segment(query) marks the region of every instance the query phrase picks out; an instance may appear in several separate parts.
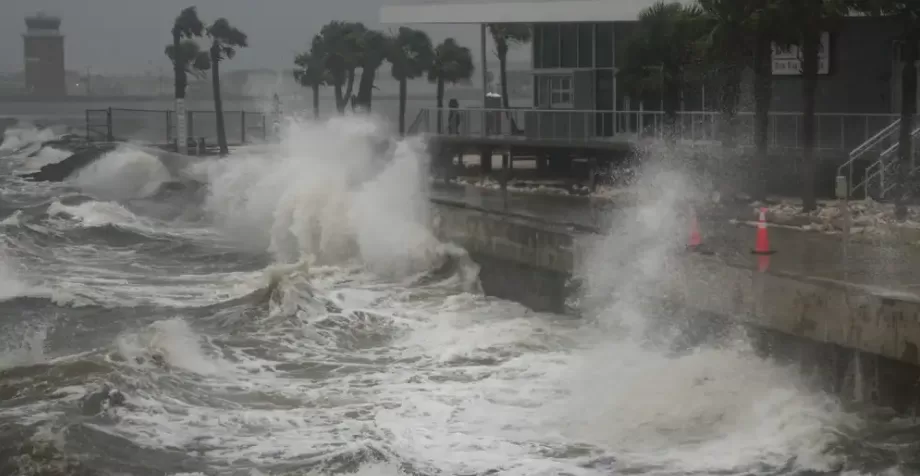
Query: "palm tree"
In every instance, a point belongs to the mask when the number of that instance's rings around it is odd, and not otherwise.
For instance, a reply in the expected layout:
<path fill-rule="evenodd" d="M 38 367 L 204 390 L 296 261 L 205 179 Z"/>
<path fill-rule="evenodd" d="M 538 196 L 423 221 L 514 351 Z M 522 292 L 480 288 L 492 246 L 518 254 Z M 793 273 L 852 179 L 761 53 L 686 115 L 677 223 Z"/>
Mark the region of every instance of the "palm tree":
<path fill-rule="evenodd" d="M 400 27 L 396 35 L 392 37 L 389 44 L 390 48 L 387 59 L 392 65 L 391 76 L 399 82 L 399 131 L 401 135 L 405 133 L 405 122 L 407 91 L 407 81 L 421 77 L 430 66 L 434 55 L 432 42 L 426 32 L 405 27 Z"/>
<path fill-rule="evenodd" d="M 496 47 L 495 53 L 499 61 L 500 83 L 502 98 L 502 105 L 504 109 L 510 109 L 507 81 L 507 55 L 511 44 L 525 44 L 532 40 L 532 30 L 531 25 L 518 23 L 490 23 L 488 27 Z"/>
<path fill-rule="evenodd" d="M 754 3 L 749 1 L 719 0 L 697 0 L 704 13 L 707 25 L 707 31 L 701 46 L 708 61 L 718 66 L 715 70 L 721 84 L 721 95 L 720 102 L 722 118 L 721 138 L 725 146 L 734 147 L 736 138 L 737 110 L 740 98 L 742 75 L 750 51 L 748 37 Z"/>
<path fill-rule="evenodd" d="M 389 37 L 383 33 L 375 30 L 366 30 L 362 36 L 361 41 L 361 51 L 359 64 L 362 70 L 356 100 L 357 104 L 368 110 L 371 108 L 372 94 L 377 71 L 386 58 L 389 51 Z"/>
<path fill-rule="evenodd" d="M 699 56 L 698 49 L 699 41 L 703 33 L 701 10 L 695 5 L 686 6 L 676 2 L 669 3 L 659 1 L 651 6 L 641 11 L 634 31 L 625 48 L 623 67 L 618 73 L 618 77 L 622 82 L 625 90 L 640 96 L 650 93 L 660 93 L 666 118 L 670 123 L 674 123 L 680 105 L 681 93 L 690 76 Z"/>
<path fill-rule="evenodd" d="M 328 74 L 325 68 L 325 56 L 322 36 L 316 35 L 313 39 L 310 51 L 305 53 L 299 54 L 295 59 L 295 64 L 299 69 L 294 70 L 294 76 L 301 86 L 312 88 L 312 94 L 314 117 L 319 119 L 319 91 L 320 87 L 328 84 Z"/>
<path fill-rule="evenodd" d="M 367 30 L 362 23 L 333 21 L 323 27 L 320 33 L 325 49 L 325 66 L 329 74 L 334 90 L 337 110 L 343 114 L 354 87 L 355 71 L 360 62 L 364 35 Z"/>
<path fill-rule="evenodd" d="M 444 89 L 446 83 L 454 84 L 465 81 L 469 81 L 475 70 L 470 49 L 459 45 L 453 38 L 447 38 L 435 48 L 431 66 L 428 70 L 428 82 L 437 84 L 436 102 L 438 111 L 437 130 L 440 135 L 442 128 L 442 122 L 441 111 L 443 107 Z"/>
<path fill-rule="evenodd" d="M 752 36 L 751 49 L 752 63 L 754 75 L 754 144 L 755 148 L 754 169 L 756 174 L 753 191 L 755 200 L 765 200 L 767 192 L 767 176 L 769 168 L 768 146 L 769 136 L 769 113 L 773 96 L 772 57 L 773 43 L 786 44 L 790 42 L 788 33 L 781 18 L 780 4 L 775 0 L 755 0 L 752 5 L 753 9 L 749 30 Z"/>
<path fill-rule="evenodd" d="M 816 130 L 815 111 L 820 49 L 822 32 L 832 29 L 849 11 L 847 0 L 782 0 L 781 8 L 788 19 L 798 31 L 802 60 L 803 88 L 803 184 L 802 192 L 803 211 L 810 212 L 817 208 L 815 189 L 815 175 L 816 163 L 815 150 Z"/>
<path fill-rule="evenodd" d="M 226 18 L 218 18 L 207 30 L 207 35 L 211 40 L 210 53 L 213 93 L 215 105 L 216 122 L 219 146 L 221 155 L 225 155 L 229 153 L 226 136 L 220 90 L 219 65 L 221 61 L 233 58 L 236 52 L 236 48 L 248 47 L 247 35 L 240 30 L 230 25 Z"/>
<path fill-rule="evenodd" d="M 914 117 L 916 113 L 918 72 L 916 66 L 920 58 L 920 4 L 914 0 L 861 0 L 856 6 L 862 10 L 875 15 L 890 15 L 898 19 L 902 27 L 897 43 L 900 47 L 902 67 L 901 76 L 901 95 L 899 141 L 899 161 L 891 168 L 894 179 L 894 189 L 895 215 L 898 220 L 904 220 L 907 216 L 906 202 L 910 194 L 912 170 Z"/>
<path fill-rule="evenodd" d="M 186 39 L 180 42 L 179 53 L 177 56 L 175 46 L 171 44 L 166 46 L 165 53 L 175 67 L 177 61 L 185 76 L 191 75 L 197 77 L 201 77 L 205 75 L 204 71 L 210 70 L 210 59 L 208 51 L 201 51 L 199 44 L 193 40 Z"/>
<path fill-rule="evenodd" d="M 182 39 L 188 39 L 203 36 L 204 26 L 197 14 L 197 9 L 193 6 L 183 9 L 175 19 L 171 30 L 172 40 L 172 51 L 182 51 Z M 187 87 L 187 69 L 182 61 L 173 61 L 174 67 L 174 78 L 177 122 L 177 139 L 178 151 L 182 153 L 187 152 L 185 121 L 185 95 Z"/>

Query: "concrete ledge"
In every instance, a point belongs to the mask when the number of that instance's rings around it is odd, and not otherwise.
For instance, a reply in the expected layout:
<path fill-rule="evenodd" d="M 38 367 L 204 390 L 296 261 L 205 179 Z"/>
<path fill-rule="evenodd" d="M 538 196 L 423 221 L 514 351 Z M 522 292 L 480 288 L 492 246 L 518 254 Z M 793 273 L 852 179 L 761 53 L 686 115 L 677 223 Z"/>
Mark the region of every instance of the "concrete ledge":
<path fill-rule="evenodd" d="M 728 265 L 709 257 L 689 255 L 679 260 L 675 279 L 662 285 L 657 291 L 663 291 L 665 299 L 689 309 L 820 343 L 831 344 L 920 367 L 920 300 L 916 296 L 887 293 L 875 289 L 824 279 L 770 272 L 762 273 L 754 269 Z M 499 260 L 525 269 L 570 277 L 590 255 L 589 251 L 599 238 L 595 230 L 578 225 L 553 223 L 533 217 L 490 211 L 447 201 L 434 201 L 432 205 L 435 230 L 442 239 L 458 243 L 480 259 Z M 506 288 L 500 296 L 513 299 Z M 559 287 L 564 280 L 551 279 L 555 283 Z M 486 293 L 492 288 L 484 283 Z M 526 287 L 534 286 L 521 282 Z"/>

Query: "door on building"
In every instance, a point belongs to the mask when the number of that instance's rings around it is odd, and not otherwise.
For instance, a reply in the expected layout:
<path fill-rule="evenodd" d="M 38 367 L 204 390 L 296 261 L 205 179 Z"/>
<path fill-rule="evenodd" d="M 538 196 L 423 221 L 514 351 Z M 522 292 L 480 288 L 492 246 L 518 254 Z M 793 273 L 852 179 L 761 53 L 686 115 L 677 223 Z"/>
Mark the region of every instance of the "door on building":
<path fill-rule="evenodd" d="M 596 135 L 600 137 L 611 137 L 614 133 L 614 78 L 613 71 L 609 69 L 603 70 L 596 70 L 595 75 L 596 82 L 595 89 L 596 93 L 595 98 L 595 110 L 604 112 L 598 112 L 595 123 L 596 131 Z"/>

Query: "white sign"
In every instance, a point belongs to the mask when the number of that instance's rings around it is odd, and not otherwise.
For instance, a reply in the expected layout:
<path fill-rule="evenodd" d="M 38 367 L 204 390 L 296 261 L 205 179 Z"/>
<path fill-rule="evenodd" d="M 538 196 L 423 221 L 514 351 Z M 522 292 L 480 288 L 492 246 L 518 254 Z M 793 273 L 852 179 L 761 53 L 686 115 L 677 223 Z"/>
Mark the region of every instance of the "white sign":
<path fill-rule="evenodd" d="M 774 43 L 772 54 L 772 75 L 802 75 L 802 63 L 801 48 L 797 45 L 792 45 L 788 47 L 780 47 Z M 829 75 L 830 41 L 830 36 L 828 32 L 823 32 L 820 41 L 818 57 L 818 75 Z"/>

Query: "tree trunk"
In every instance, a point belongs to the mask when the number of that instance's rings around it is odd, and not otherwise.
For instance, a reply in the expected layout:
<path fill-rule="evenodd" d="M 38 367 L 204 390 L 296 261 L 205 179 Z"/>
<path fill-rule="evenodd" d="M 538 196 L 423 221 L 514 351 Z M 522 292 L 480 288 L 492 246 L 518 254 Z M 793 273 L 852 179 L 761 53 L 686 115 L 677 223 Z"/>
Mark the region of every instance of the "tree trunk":
<path fill-rule="evenodd" d="M 405 129 L 406 104 L 407 96 L 407 79 L 402 77 L 399 81 L 399 132 L 401 136 L 405 135 L 406 130 Z"/>
<path fill-rule="evenodd" d="M 357 97 L 357 101 L 360 106 L 364 107 L 367 111 L 371 111 L 371 106 L 373 90 L 375 79 L 376 69 L 368 68 L 363 70 L 360 79 Z"/>
<path fill-rule="evenodd" d="M 216 125 L 220 155 L 225 156 L 229 154 L 225 129 L 220 88 L 219 71 L 219 55 L 217 55 L 215 50 L 212 50 L 211 59 L 212 81 L 212 85 L 215 107 Z"/>
<path fill-rule="evenodd" d="M 722 87 L 721 108 L 722 118 L 721 142 L 724 148 L 728 150 L 733 150 L 737 144 L 737 110 L 740 97 L 740 93 L 742 77 L 742 68 L 740 59 L 727 65 L 724 71 Z"/>
<path fill-rule="evenodd" d="M 184 155 L 188 153 L 187 146 L 186 112 L 184 99 L 187 85 L 186 71 L 180 57 L 180 48 L 181 38 L 178 30 L 174 29 L 172 34 L 174 57 L 174 81 L 175 93 L 176 130 L 177 152 Z"/>
<path fill-rule="evenodd" d="M 813 211 L 817 208 L 815 190 L 815 176 L 816 166 L 815 147 L 816 131 L 815 116 L 817 81 L 818 63 L 818 56 L 820 41 L 820 29 L 815 27 L 807 27 L 803 33 L 802 49 L 803 59 L 803 176 L 802 190 L 803 212 Z"/>
<path fill-rule="evenodd" d="M 178 30 L 174 30 L 172 34 L 174 61 L 174 75 L 175 99 L 184 99 L 185 97 L 186 82 L 187 82 L 185 69 L 183 68 L 183 64 L 180 57 L 180 47 L 181 39 Z"/>
<path fill-rule="evenodd" d="M 437 83 L 437 94 L 436 98 L 437 116 L 437 133 L 440 134 L 442 133 L 442 120 L 444 89 L 445 85 L 443 80 L 439 76 Z"/>
<path fill-rule="evenodd" d="M 769 166 L 768 152 L 769 112 L 772 99 L 772 46 L 770 37 L 764 32 L 760 32 L 756 40 L 754 55 L 754 76 L 755 124 L 754 136 L 755 152 L 753 191 L 754 198 L 761 201 L 766 198 Z"/>
<path fill-rule="evenodd" d="M 351 69 L 348 73 L 344 98 L 344 101 L 342 105 L 342 110 L 339 112 L 344 112 L 345 108 L 347 104 L 351 99 L 352 94 L 354 89 L 355 73 L 354 69 Z"/>
<path fill-rule="evenodd" d="M 498 47 L 498 54 L 500 73 L 500 84 L 502 99 L 502 106 L 506 111 L 510 126 L 513 134 L 520 132 L 517 126 L 511 111 L 510 100 L 507 81 L 507 44 L 503 47 Z"/>
<path fill-rule="evenodd" d="M 343 90 L 344 74 L 339 75 L 334 75 L 334 93 L 336 105 L 336 108 L 339 114 L 344 114 L 347 102 L 347 98 L 343 97 Z"/>
<path fill-rule="evenodd" d="M 917 72 L 915 64 L 919 55 L 917 38 L 908 32 L 907 39 L 902 45 L 902 68 L 901 118 L 899 134 L 899 161 L 894 170 L 895 180 L 894 198 L 895 202 L 895 215 L 898 220 L 902 221 L 906 219 L 907 213 L 906 201 L 908 200 L 911 186 L 913 148 L 912 143 L 912 134 L 914 127 L 914 116 L 916 112 L 917 94 Z"/>
<path fill-rule="evenodd" d="M 319 95 L 319 85 L 315 84 L 312 86 L 312 90 L 313 110 L 315 119 L 319 119 L 320 116 L 319 105 L 320 100 Z"/>
<path fill-rule="evenodd" d="M 673 138 L 674 128 L 677 123 L 678 113 L 680 106 L 682 84 L 679 71 L 671 71 L 662 75 L 662 105 L 664 114 L 665 138 Z M 663 79 L 666 75 L 667 80 Z"/>

